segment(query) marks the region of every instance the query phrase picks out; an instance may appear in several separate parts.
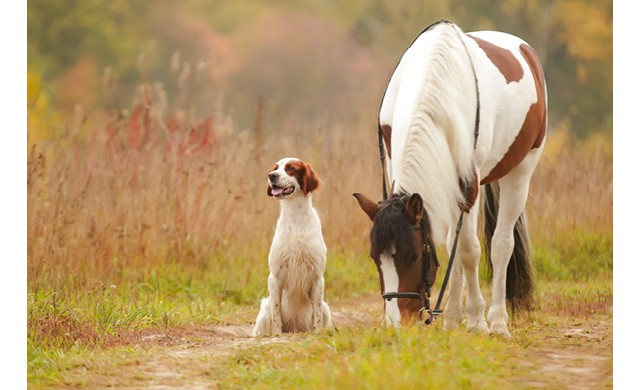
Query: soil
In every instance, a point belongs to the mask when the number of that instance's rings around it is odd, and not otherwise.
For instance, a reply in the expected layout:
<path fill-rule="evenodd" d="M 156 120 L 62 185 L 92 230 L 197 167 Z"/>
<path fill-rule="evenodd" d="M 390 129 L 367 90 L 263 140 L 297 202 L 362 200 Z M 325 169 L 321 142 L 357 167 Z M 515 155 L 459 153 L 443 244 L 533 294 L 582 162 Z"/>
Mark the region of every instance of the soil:
<path fill-rule="evenodd" d="M 599 389 L 613 387 L 613 332 L 612 315 L 607 315 L 600 320 L 578 321 L 559 331 L 546 331 L 545 342 L 527 346 L 522 355 L 520 365 L 535 373 L 518 380 L 518 384 L 526 388 Z M 197 362 L 203 359 L 224 358 L 256 343 L 290 342 L 292 337 L 264 338 L 251 338 L 252 325 L 228 325 L 211 327 L 188 327 L 172 328 L 166 332 L 149 333 L 142 336 L 142 344 L 160 347 L 152 360 L 138 363 L 135 369 L 137 381 L 146 388 L 168 389 L 184 388 L 184 372 L 197 366 Z M 378 295 L 363 299 L 345 301 L 331 307 L 334 325 L 338 328 L 370 326 L 380 326 L 380 304 Z M 190 376 L 189 388 L 207 388 L 207 373 Z"/>

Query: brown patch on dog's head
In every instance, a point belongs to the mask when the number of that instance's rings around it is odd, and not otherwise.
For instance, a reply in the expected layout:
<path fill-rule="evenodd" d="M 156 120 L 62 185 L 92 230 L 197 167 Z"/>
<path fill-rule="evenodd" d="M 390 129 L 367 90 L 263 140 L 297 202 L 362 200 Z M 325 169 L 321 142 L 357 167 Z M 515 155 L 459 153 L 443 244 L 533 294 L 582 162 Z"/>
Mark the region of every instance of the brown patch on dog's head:
<path fill-rule="evenodd" d="M 284 171 L 289 175 L 295 177 L 301 189 L 305 195 L 314 191 L 320 186 L 320 181 L 317 175 L 311 165 L 301 160 L 291 160 L 285 164 Z"/>

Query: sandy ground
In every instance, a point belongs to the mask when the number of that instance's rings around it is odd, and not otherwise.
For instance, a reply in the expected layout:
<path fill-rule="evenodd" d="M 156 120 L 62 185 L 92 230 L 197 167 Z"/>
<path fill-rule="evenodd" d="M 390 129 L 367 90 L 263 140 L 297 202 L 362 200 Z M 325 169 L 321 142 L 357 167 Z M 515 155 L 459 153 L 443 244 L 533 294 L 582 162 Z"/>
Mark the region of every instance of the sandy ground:
<path fill-rule="evenodd" d="M 601 321 L 582 321 L 559 331 L 550 331 L 544 345 L 530 345 L 525 351 L 519 364 L 528 370 L 533 370 L 535 379 L 531 380 L 531 374 L 517 383 L 527 388 L 587 389 L 612 388 L 613 370 L 612 366 L 613 326 L 611 316 Z M 251 337 L 252 325 L 230 325 L 212 327 L 190 327 L 174 328 L 166 333 L 150 333 L 142 337 L 142 342 L 161 347 L 153 359 L 138 364 L 135 370 L 136 381 L 143 387 L 161 389 L 184 388 L 185 384 L 184 374 L 198 365 L 200 360 L 231 355 L 255 343 L 291 342 L 292 337 L 262 338 L 256 339 Z M 380 317 L 381 303 L 378 296 L 372 296 L 365 300 L 347 301 L 332 307 L 334 326 L 338 328 L 365 326 L 380 326 Z M 206 374 L 190 376 L 189 389 L 208 388 Z"/>

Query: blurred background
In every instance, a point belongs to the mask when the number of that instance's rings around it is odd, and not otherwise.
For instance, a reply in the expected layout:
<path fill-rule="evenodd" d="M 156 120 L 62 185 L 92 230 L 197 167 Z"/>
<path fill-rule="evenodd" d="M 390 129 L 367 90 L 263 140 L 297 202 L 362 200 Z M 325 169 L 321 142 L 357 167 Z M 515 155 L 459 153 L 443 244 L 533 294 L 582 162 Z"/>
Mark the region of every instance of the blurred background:
<path fill-rule="evenodd" d="M 543 158 L 533 181 L 528 208 L 539 273 L 574 277 L 585 269 L 583 262 L 565 263 L 564 258 L 597 258 L 595 267 L 608 274 L 612 263 L 612 0 L 477 0 L 403 0 L 301 1 L 215 0 L 151 1 L 99 0 L 31 0 L 27 3 L 28 223 L 28 272 L 30 290 L 74 286 L 81 288 L 145 280 L 159 267 L 176 263 L 197 275 L 208 269 L 217 279 L 218 290 L 251 305 L 264 289 L 265 260 L 278 212 L 277 204 L 266 196 L 266 174 L 279 158 L 293 155 L 313 164 L 324 184 L 313 200 L 320 214 L 331 261 L 344 263 L 330 268 L 327 284 L 353 291 L 354 283 L 343 278 L 367 264 L 366 272 L 376 272 L 367 257 L 370 223 L 351 195 L 357 191 L 379 199 L 381 176 L 377 145 L 377 113 L 382 94 L 397 62 L 415 36 L 431 23 L 444 18 L 456 22 L 464 31 L 499 30 L 521 36 L 536 49 L 545 69 L 548 86 L 550 131 Z M 364 274 L 357 280 L 370 280 L 367 291 L 375 290 L 375 276 Z"/>
<path fill-rule="evenodd" d="M 363 110 L 373 118 L 389 77 L 401 55 L 413 39 L 424 27 L 441 18 L 450 19 L 466 31 L 489 29 L 510 32 L 528 41 L 537 51 L 544 66 L 548 83 L 551 127 L 566 129 L 581 138 L 597 133 L 612 136 L 612 0 L 606 0 L 481 0 L 472 2 L 460 0 L 386 0 L 320 1 L 198 0 L 133 2 L 121 0 L 29 0 L 28 5 L 28 96 L 30 145 L 70 132 L 77 120 L 89 121 L 90 128 L 103 120 L 102 114 L 131 108 L 140 85 L 146 85 L 155 102 L 162 105 L 163 114 L 188 116 L 190 120 L 200 121 L 217 113 L 216 122 L 228 116 L 240 130 L 256 127 L 256 112 L 260 110 L 265 134 L 304 121 L 312 130 L 331 121 L 345 123 L 361 117 Z"/>

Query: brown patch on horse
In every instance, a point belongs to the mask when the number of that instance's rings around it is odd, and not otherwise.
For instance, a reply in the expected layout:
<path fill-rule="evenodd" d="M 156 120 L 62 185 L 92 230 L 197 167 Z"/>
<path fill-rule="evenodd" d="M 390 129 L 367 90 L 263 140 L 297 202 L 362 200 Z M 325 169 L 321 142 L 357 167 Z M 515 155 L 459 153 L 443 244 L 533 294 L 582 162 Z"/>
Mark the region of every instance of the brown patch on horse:
<path fill-rule="evenodd" d="M 385 124 L 380 127 L 384 141 L 384 142 L 386 146 L 388 156 L 391 160 L 391 137 L 392 129 L 390 125 L 386 124 Z"/>
<path fill-rule="evenodd" d="M 546 124 L 547 112 L 545 103 L 546 99 L 544 83 L 544 75 L 543 70 L 537 56 L 532 48 L 525 44 L 521 44 L 520 50 L 524 58 L 531 70 L 534 80 L 537 96 L 537 101 L 531 105 L 520 131 L 506 153 L 486 177 L 481 180 L 481 185 L 490 183 L 501 178 L 522 162 L 530 150 L 540 147 L 544 139 L 546 132 Z"/>
<path fill-rule="evenodd" d="M 285 166 L 285 172 L 291 176 L 295 177 L 299 184 L 302 190 L 305 195 L 315 190 L 320 186 L 320 182 L 318 177 L 312 168 L 313 167 L 309 164 L 299 160 L 289 161 Z"/>
<path fill-rule="evenodd" d="M 520 63 L 513 54 L 508 50 L 481 39 L 469 34 L 466 34 L 476 41 L 481 49 L 485 52 L 491 61 L 502 74 L 504 76 L 507 83 L 520 81 L 524 75 L 524 71 Z"/>
<path fill-rule="evenodd" d="M 459 185 L 463 195 L 467 190 L 466 195 L 465 205 L 460 204 L 459 207 L 468 213 L 474 205 L 479 193 L 479 186 L 477 174 L 474 170 L 473 178 L 471 182 L 467 183 L 461 178 L 459 178 Z"/>
<path fill-rule="evenodd" d="M 537 96 L 537 101 L 530 109 L 524 124 L 523 127 L 528 124 L 532 127 L 538 127 L 538 134 L 533 145 L 533 149 L 540 147 L 546 134 L 547 110 L 545 103 L 546 101 L 546 92 L 544 84 L 544 72 L 541 64 L 534 50 L 528 45 L 521 43 L 520 50 L 525 60 L 531 69 L 536 88 Z"/>

